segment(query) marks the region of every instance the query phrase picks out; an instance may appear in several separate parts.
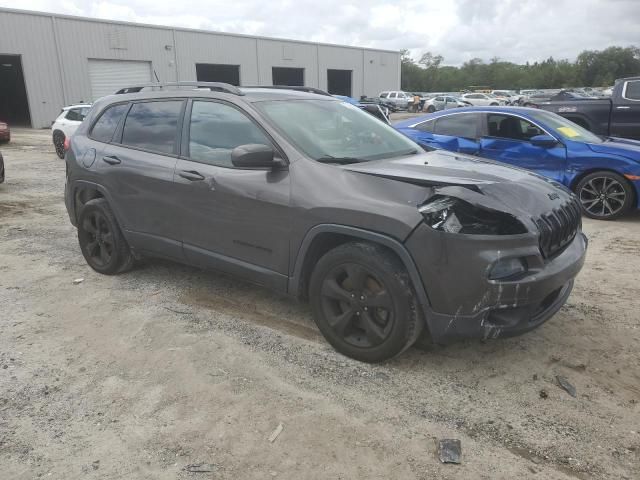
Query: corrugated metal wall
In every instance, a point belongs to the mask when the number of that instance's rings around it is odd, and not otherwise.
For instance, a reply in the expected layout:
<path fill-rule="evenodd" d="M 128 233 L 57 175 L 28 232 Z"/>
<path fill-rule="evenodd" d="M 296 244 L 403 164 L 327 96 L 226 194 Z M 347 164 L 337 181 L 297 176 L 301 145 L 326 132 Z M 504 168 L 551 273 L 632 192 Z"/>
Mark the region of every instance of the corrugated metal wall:
<path fill-rule="evenodd" d="M 332 46 L 319 44 L 150 26 L 0 9 L 0 54 L 21 54 L 32 123 L 35 128 L 48 127 L 64 105 L 91 100 L 91 85 L 89 75 L 89 59 L 145 61 L 150 63 L 160 81 L 196 80 L 195 63 L 210 63 L 240 65 L 241 84 L 272 85 L 272 67 L 304 68 L 305 85 L 327 89 L 327 69 L 352 70 L 352 95 L 357 98 L 361 95 L 376 96 L 380 91 L 400 89 L 400 53 L 349 47 Z"/>

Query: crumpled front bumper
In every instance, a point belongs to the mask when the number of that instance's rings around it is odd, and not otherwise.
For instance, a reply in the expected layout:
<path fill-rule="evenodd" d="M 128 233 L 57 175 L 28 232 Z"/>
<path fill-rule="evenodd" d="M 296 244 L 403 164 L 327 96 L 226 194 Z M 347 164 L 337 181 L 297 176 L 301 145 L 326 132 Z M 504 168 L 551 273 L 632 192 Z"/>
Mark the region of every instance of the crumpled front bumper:
<path fill-rule="evenodd" d="M 434 231 L 425 225 L 417 228 L 406 243 L 413 257 L 423 282 L 429 301 L 425 314 L 431 336 L 434 342 L 443 343 L 462 338 L 493 338 L 517 335 L 534 329 L 549 319 L 564 305 L 572 290 L 574 279 L 584 264 L 588 241 L 580 230 L 573 241 L 551 259 L 544 259 L 541 255 L 536 235 L 525 234 L 513 237 L 496 237 L 448 234 Z M 497 281 L 489 279 L 489 271 L 496 260 L 508 257 L 524 258 L 530 268 L 527 274 L 516 280 Z"/>

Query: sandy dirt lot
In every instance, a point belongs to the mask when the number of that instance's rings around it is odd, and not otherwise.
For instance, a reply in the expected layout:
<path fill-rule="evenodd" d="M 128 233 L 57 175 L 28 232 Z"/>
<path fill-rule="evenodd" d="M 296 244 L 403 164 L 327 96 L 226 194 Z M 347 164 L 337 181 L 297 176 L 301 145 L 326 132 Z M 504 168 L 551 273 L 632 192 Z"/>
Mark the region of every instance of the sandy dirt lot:
<path fill-rule="evenodd" d="M 63 204 L 64 163 L 55 156 L 47 131 L 15 130 L 12 144 L 0 146 L 6 160 L 7 180 L 0 188 L 0 478 L 10 479 L 266 479 L 640 479 L 640 214 L 612 223 L 584 222 L 590 241 L 589 257 L 568 303 L 557 316 L 536 331 L 515 339 L 464 342 L 447 347 L 425 346 L 411 350 L 398 359 L 382 365 L 365 365 L 335 354 L 318 333 L 307 306 L 222 275 L 150 259 L 128 274 L 111 277 L 98 275 L 85 264 Z M 443 437 L 462 440 L 462 465 L 440 464 L 435 443 Z M 565 376 L 578 390 L 575 399 L 557 385 L 556 375 Z M 269 438 L 280 423 L 284 429 L 272 443 Z M 190 472 L 192 464 L 205 464 L 199 473 Z"/>

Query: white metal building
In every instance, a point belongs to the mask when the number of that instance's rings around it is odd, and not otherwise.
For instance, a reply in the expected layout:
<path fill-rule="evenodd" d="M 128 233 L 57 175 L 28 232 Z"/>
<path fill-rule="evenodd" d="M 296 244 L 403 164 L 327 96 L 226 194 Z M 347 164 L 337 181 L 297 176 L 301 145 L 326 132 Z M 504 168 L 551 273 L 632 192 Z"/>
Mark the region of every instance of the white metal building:
<path fill-rule="evenodd" d="M 197 80 L 204 81 L 223 81 L 237 85 L 304 85 L 358 98 L 362 95 L 375 96 L 381 91 L 400 89 L 400 52 L 323 44 L 111 21 L 0 8 L 0 118 L 15 124 L 31 125 L 36 128 L 48 127 L 64 105 L 95 100 L 124 86 L 155 81 Z"/>

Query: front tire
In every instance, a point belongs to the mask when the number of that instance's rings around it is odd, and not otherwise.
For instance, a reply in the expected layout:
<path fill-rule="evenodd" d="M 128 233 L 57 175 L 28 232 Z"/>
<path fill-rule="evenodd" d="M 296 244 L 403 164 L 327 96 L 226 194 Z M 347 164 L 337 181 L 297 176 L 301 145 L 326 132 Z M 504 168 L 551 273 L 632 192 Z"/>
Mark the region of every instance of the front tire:
<path fill-rule="evenodd" d="M 134 258 L 128 245 L 107 202 L 104 198 L 97 198 L 87 202 L 80 211 L 78 225 L 78 239 L 82 253 L 89 266 L 97 272 L 102 274 L 111 275 L 124 272 L 133 267 Z"/>
<path fill-rule="evenodd" d="M 64 148 L 65 136 L 63 132 L 56 130 L 53 134 L 53 143 L 55 148 L 56 154 L 60 159 L 64 159 L 65 153 Z"/>
<path fill-rule="evenodd" d="M 584 177 L 575 188 L 575 192 L 579 199 L 582 209 L 584 215 L 590 218 L 602 220 L 613 220 L 618 218 L 625 214 L 632 206 L 635 201 L 635 197 L 634 192 L 631 186 L 624 177 L 613 172 L 605 171 L 601 171 L 592 173 Z"/>
<path fill-rule="evenodd" d="M 317 263 L 311 275 L 309 293 L 313 315 L 318 327 L 327 340 L 338 352 L 360 361 L 373 363 L 388 360 L 400 354 L 411 346 L 421 333 L 424 323 L 410 280 L 405 268 L 395 255 L 382 247 L 367 243 L 355 242 L 341 245 L 325 254 Z"/>

